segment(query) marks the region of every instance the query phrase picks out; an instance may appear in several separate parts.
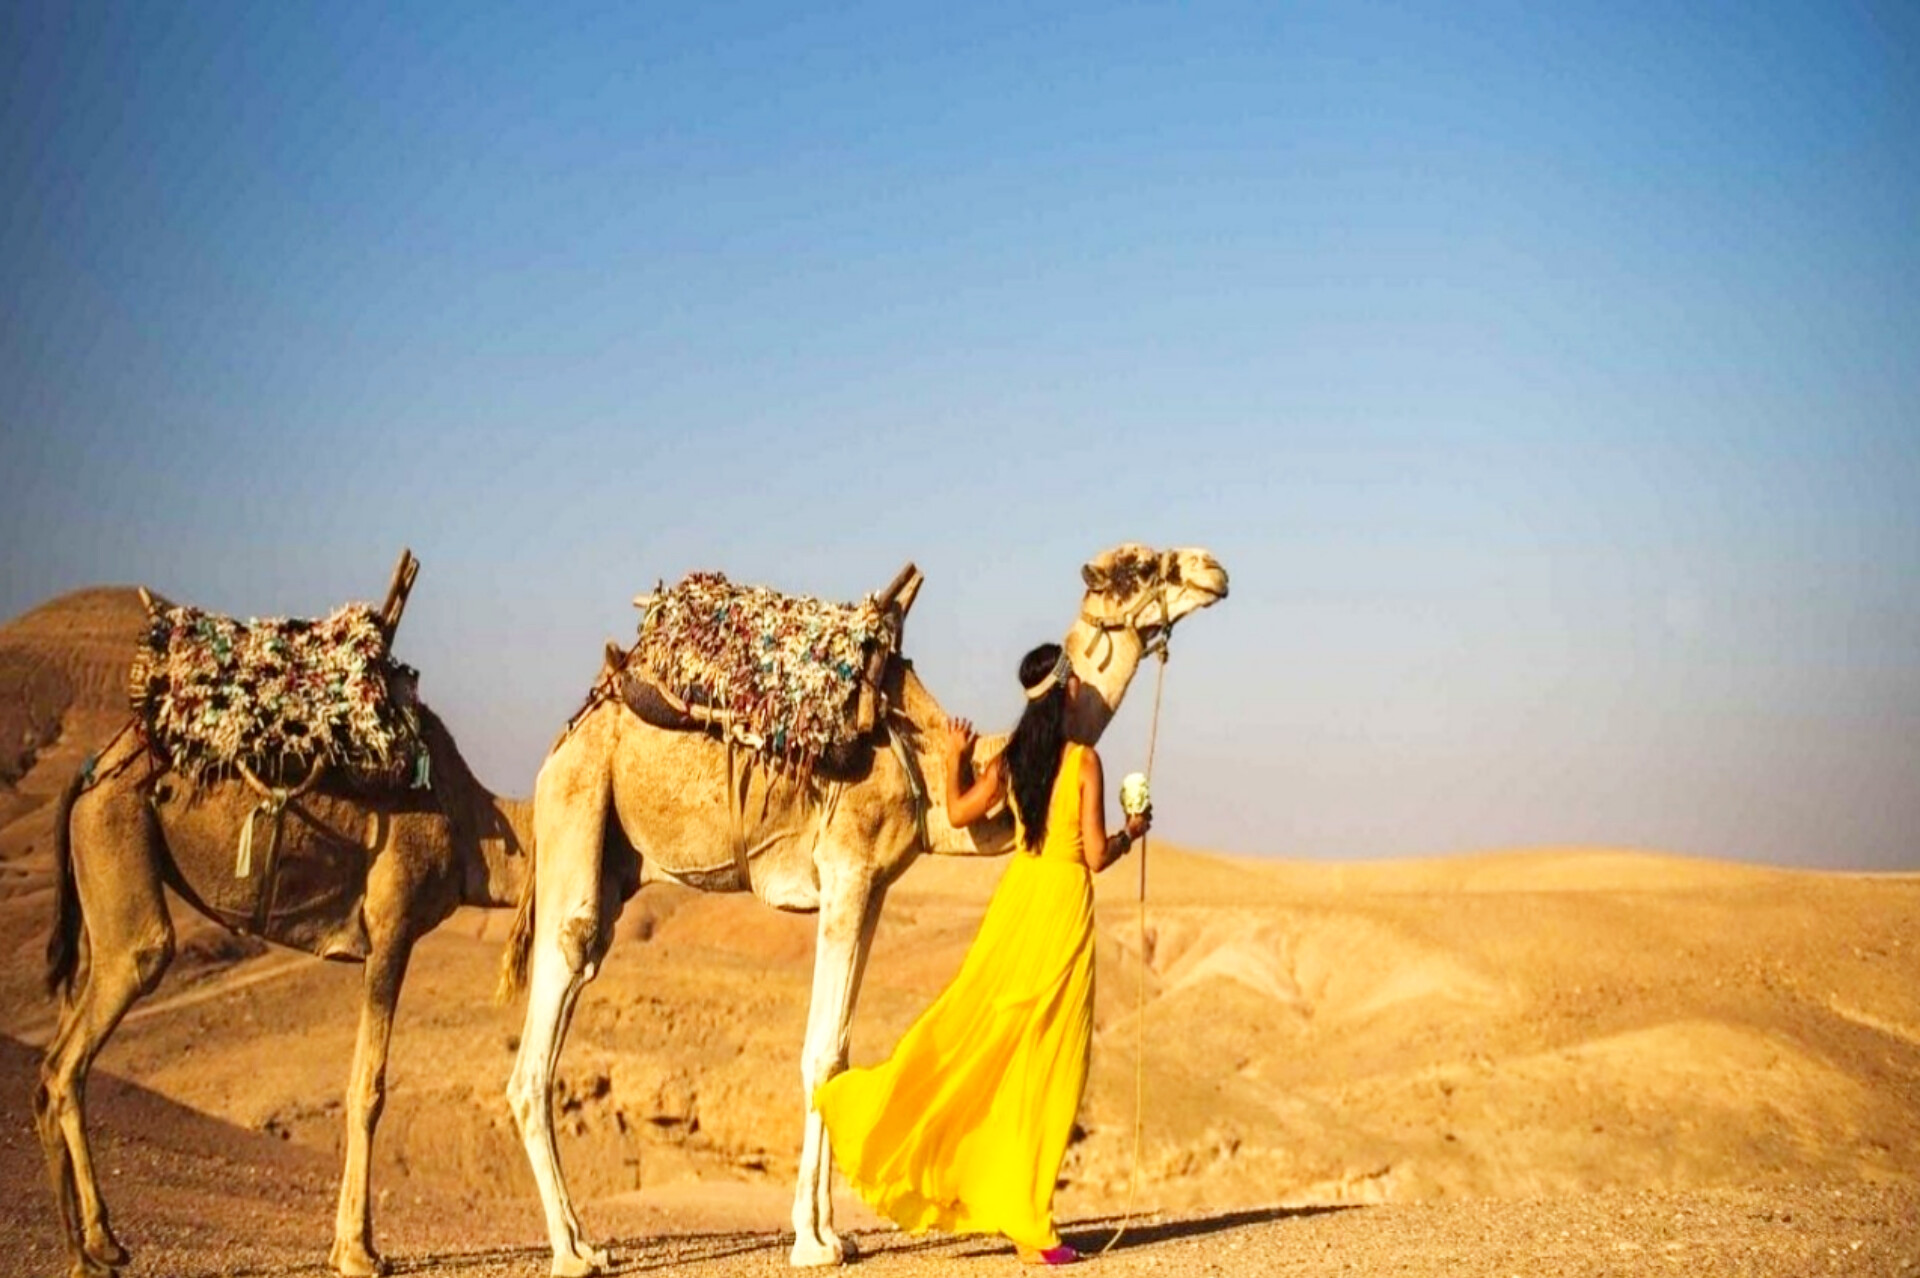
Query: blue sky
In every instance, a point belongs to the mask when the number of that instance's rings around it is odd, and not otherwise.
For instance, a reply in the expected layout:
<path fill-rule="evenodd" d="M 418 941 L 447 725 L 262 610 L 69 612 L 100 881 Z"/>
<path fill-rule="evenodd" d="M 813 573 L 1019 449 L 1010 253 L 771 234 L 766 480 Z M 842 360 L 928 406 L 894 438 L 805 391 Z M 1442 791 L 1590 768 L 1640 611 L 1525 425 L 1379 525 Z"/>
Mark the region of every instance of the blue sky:
<path fill-rule="evenodd" d="M 399 645 L 489 781 L 522 793 L 610 638 L 631 635 L 633 593 L 701 566 L 813 594 L 858 596 L 912 557 L 928 572 L 909 646 L 950 707 L 989 724 L 1012 717 L 1017 656 L 1071 619 L 1082 559 L 1119 540 L 1210 546 L 1233 572 L 1234 598 L 1182 631 L 1169 675 L 1156 789 L 1163 834 L 1232 851 L 1350 859 L 1544 843 L 1610 843 L 1796 864 L 1920 868 L 1920 23 L 1910 6 L 1659 5 L 843 6 L 806 14 L 769 6 L 104 6 L 20 4 L 0 15 L 0 614 L 84 584 L 130 580 L 237 614 L 314 613 L 378 590 L 401 543 L 426 564 Z M 1113 770 L 1139 764 L 1148 698 L 1135 697 L 1103 746 Z"/>

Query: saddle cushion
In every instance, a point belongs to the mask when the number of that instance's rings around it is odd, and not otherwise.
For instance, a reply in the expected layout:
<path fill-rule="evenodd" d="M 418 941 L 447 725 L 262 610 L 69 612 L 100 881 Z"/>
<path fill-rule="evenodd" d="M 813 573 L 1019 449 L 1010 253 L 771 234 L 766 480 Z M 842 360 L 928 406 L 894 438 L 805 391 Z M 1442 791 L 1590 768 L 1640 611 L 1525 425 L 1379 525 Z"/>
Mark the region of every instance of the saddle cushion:
<path fill-rule="evenodd" d="M 177 771 L 194 781 L 231 773 L 243 762 L 261 778 L 294 779 L 319 760 L 360 782 L 384 787 L 404 784 L 425 755 L 417 709 L 415 671 L 389 657 L 386 639 L 369 607 L 348 604 L 320 621 L 294 618 L 239 621 L 183 605 L 153 610 L 130 673 L 130 697 L 149 744 Z"/>
<path fill-rule="evenodd" d="M 890 653 L 896 640 L 896 624 L 872 599 L 850 606 L 730 582 L 719 573 L 696 573 L 654 596 L 641 623 L 639 639 L 625 661 L 623 697 L 642 717 L 661 726 L 713 727 L 717 718 L 736 739 L 782 763 L 808 770 L 829 756 L 842 760 L 872 725 L 859 722 L 859 695 L 878 654 Z M 710 712 L 699 719 L 687 716 L 647 689 L 649 682 L 684 704 Z"/>

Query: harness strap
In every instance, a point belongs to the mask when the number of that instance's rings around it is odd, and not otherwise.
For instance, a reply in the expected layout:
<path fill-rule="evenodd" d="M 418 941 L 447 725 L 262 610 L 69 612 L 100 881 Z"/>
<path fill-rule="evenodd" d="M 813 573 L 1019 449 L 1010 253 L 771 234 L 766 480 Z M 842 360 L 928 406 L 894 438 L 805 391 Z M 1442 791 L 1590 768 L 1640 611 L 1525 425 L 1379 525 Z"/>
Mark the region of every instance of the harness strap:
<path fill-rule="evenodd" d="M 846 787 L 846 783 L 838 779 L 829 784 L 825 800 L 822 805 L 820 819 L 815 828 L 809 859 L 815 858 L 828 826 L 836 813 L 839 800 Z"/>
<path fill-rule="evenodd" d="M 263 859 L 261 890 L 256 894 L 252 920 L 252 931 L 262 933 L 276 902 L 278 881 L 277 869 L 282 843 L 286 808 L 289 802 L 310 792 L 320 781 L 326 770 L 325 758 L 316 756 L 305 779 L 293 787 L 269 787 L 243 762 L 237 763 L 237 771 L 246 784 L 261 796 L 261 800 L 245 817 L 237 848 L 234 877 L 238 879 L 250 878 L 253 868 L 254 825 L 256 818 L 263 815 L 269 819 L 268 840 Z"/>
<path fill-rule="evenodd" d="M 104 781 L 123 772 L 144 757 L 151 764 L 157 762 L 157 757 L 141 728 L 141 721 L 137 717 L 128 719 L 101 748 L 87 756 L 81 767 L 81 792 L 85 792 Z M 138 751 L 125 754 L 103 772 L 99 767 L 100 761 L 106 758 L 129 732 L 135 733 L 141 747 Z"/>
<path fill-rule="evenodd" d="M 739 890 L 751 891 L 749 859 L 744 826 L 744 810 L 747 799 L 748 774 L 753 764 L 750 756 L 736 778 L 735 760 L 736 745 L 729 733 L 725 739 L 726 754 L 725 763 L 727 778 L 727 802 L 730 830 L 730 849 L 736 869 Z"/>
<path fill-rule="evenodd" d="M 284 809 L 290 794 L 286 789 L 275 789 L 250 810 L 244 819 L 238 845 L 234 873 L 235 879 L 243 879 L 251 876 L 255 819 L 263 814 L 271 821 L 269 859 L 277 848 Z"/>
<path fill-rule="evenodd" d="M 727 800 L 730 830 L 730 846 L 740 890 L 751 891 L 750 858 L 744 821 L 748 783 L 753 762 L 749 755 L 737 774 L 734 766 L 735 744 L 730 736 L 726 741 L 728 789 Z M 811 843 L 810 857 L 816 854 L 827 829 L 837 812 L 838 803 L 847 786 L 845 781 L 836 779 L 828 784 Z M 924 845 L 924 812 L 916 801 L 916 815 L 920 817 Z"/>
<path fill-rule="evenodd" d="M 912 797 L 916 829 L 920 850 L 925 851 L 930 847 L 927 825 L 928 799 L 925 783 L 911 754 L 889 715 L 886 724 L 889 745 L 905 773 Z"/>

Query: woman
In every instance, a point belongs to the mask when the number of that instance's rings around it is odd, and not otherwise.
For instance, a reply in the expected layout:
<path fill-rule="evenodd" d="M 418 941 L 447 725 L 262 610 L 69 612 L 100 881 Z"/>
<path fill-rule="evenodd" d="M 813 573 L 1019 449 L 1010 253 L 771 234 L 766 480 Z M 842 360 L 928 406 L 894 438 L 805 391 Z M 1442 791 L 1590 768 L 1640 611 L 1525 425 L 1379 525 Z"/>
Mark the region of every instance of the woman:
<path fill-rule="evenodd" d="M 1151 826 L 1150 812 L 1130 818 L 1122 833 L 1106 834 L 1102 764 L 1094 749 L 1067 740 L 1068 712 L 1083 690 L 1059 644 L 1045 644 L 1024 657 L 1019 672 L 1028 703 L 1004 754 L 987 765 L 969 787 L 961 777 L 974 735 L 965 719 L 948 724 L 945 798 L 948 817 L 957 829 L 978 822 L 1005 797 L 1014 814 L 1018 845 L 958 975 L 879 1066 L 846 1071 L 818 1087 L 814 1098 L 845 1176 L 869 1203 L 905 1229 L 1004 1234 L 1027 1263 L 1057 1265 L 1079 1260 L 1053 1228 L 1051 1208 L 1055 1183 L 1087 1077 L 1091 1041 L 1094 951 L 1091 875 L 1120 858 Z"/>

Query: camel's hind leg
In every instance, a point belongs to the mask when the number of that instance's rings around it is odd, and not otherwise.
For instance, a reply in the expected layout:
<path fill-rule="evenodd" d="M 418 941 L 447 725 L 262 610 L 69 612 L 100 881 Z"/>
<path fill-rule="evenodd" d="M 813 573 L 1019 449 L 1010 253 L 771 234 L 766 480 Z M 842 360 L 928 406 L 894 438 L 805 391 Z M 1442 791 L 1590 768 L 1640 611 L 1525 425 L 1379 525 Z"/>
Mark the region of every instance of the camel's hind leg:
<path fill-rule="evenodd" d="M 885 889 L 873 883 L 870 870 L 847 857 L 845 865 L 823 856 L 820 868 L 820 903 L 814 974 L 801 1071 L 806 1123 L 792 1218 L 796 1235 L 789 1259 L 793 1266 L 834 1265 L 847 1258 L 852 1249 L 833 1229 L 831 1189 L 832 1164 L 829 1136 L 812 1100 L 816 1087 L 846 1068 L 850 1024 Z"/>
<path fill-rule="evenodd" d="M 374 1250 L 368 1188 L 373 1139 L 384 1104 L 386 1067 L 393 1021 L 412 946 L 412 937 L 378 937 L 366 965 L 363 1006 L 347 1098 L 346 1151 L 329 1264 L 340 1274 L 358 1278 L 387 1272 L 387 1265 Z"/>
<path fill-rule="evenodd" d="M 595 976 L 607 945 L 618 892 L 609 911 L 609 888 L 602 873 L 603 844 L 609 805 L 604 766 L 584 751 L 556 754 L 543 769 L 536 786 L 535 835 L 535 911 L 527 1012 L 507 1093 L 542 1200 L 552 1249 L 552 1273 L 558 1277 L 602 1272 L 610 1262 L 606 1251 L 587 1245 L 560 1167 L 552 1120 L 552 1080 L 581 989 Z"/>
<path fill-rule="evenodd" d="M 173 955 L 174 937 L 162 890 L 160 840 L 139 793 L 108 782 L 78 798 L 71 813 L 75 883 L 89 941 L 88 975 L 72 1003 L 66 1008 L 44 1059 L 35 1100 L 36 1122 L 73 1256 L 74 1275 L 102 1275 L 126 1264 L 128 1255 L 113 1235 L 99 1189 L 86 1132 L 83 1098 L 90 1066 L 132 1003 L 157 985 Z"/>

